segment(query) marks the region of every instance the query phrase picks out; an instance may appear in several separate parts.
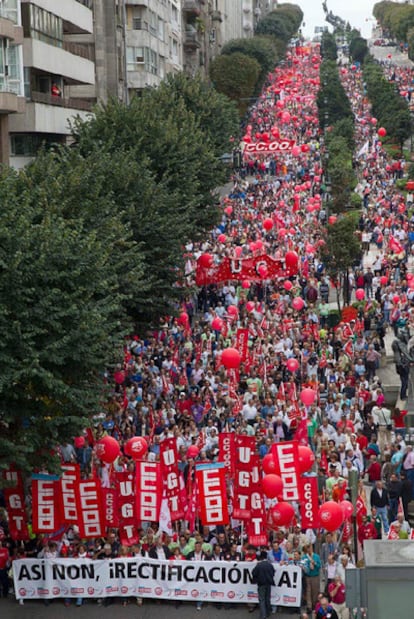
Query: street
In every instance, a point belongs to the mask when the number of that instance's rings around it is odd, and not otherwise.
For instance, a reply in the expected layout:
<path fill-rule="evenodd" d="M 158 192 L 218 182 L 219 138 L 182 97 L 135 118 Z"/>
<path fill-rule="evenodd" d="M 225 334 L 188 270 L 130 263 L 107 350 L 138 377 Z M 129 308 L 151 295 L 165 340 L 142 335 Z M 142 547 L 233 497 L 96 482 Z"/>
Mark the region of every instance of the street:
<path fill-rule="evenodd" d="M 222 615 L 224 619 L 259 619 L 259 612 L 258 608 L 250 614 L 245 604 L 235 604 L 233 608 L 223 606 L 221 609 L 213 604 L 205 604 L 197 614 L 195 603 L 182 603 L 179 607 L 175 607 L 174 603 L 164 602 L 157 603 L 149 600 L 144 600 L 143 605 L 138 607 L 135 602 L 122 607 L 119 599 L 107 607 L 98 605 L 96 601 L 88 601 L 81 607 L 76 607 L 74 603 L 65 608 L 62 600 L 53 601 L 48 607 L 41 601 L 25 602 L 24 606 L 20 606 L 15 600 L 1 600 L 0 602 L 0 618 L 5 619 L 55 619 L 61 611 L 65 617 L 88 617 L 88 619 L 102 619 L 103 615 L 108 617 L 114 613 L 117 619 L 137 617 L 144 619 L 159 619 L 164 612 L 168 613 L 170 619 L 190 619 L 196 615 L 201 618 Z M 299 615 L 295 612 L 286 610 L 275 615 L 278 619 L 290 619 Z"/>

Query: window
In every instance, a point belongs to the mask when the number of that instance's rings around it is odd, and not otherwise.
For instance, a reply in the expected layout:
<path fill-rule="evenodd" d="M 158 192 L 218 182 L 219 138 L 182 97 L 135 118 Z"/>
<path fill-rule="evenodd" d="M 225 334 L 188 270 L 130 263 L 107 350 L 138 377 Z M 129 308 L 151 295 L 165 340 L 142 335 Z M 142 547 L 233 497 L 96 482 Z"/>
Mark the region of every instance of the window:
<path fill-rule="evenodd" d="M 56 135 L 23 134 L 15 134 L 10 137 L 11 147 L 11 156 L 21 156 L 34 157 L 42 146 L 50 147 L 58 142 Z"/>
<path fill-rule="evenodd" d="M 132 25 L 133 30 L 142 30 L 143 28 L 143 23 L 141 18 L 139 17 L 135 18 L 133 18 Z"/>
<path fill-rule="evenodd" d="M 151 10 L 148 11 L 149 31 L 150 33 L 155 36 L 157 35 L 158 27 L 158 25 L 157 20 L 158 20 L 157 16 L 155 12 Z"/>
<path fill-rule="evenodd" d="M 31 4 L 22 6 L 22 19 L 25 37 L 30 37 L 58 47 L 63 47 L 63 22 L 61 18 L 37 6 Z"/>
<path fill-rule="evenodd" d="M 161 41 L 164 41 L 164 21 L 160 18 L 158 18 L 158 36 Z"/>

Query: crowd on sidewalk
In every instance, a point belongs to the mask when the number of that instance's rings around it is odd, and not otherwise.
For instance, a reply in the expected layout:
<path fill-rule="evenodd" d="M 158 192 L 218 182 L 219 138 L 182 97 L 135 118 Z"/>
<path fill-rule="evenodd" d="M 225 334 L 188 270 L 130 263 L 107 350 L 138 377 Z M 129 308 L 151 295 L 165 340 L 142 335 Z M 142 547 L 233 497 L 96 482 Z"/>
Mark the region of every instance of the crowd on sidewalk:
<path fill-rule="evenodd" d="M 341 77 L 355 113 L 357 190 L 364 204 L 358 225 L 365 252 L 375 243 L 379 256 L 371 266 L 357 256 L 350 279 L 352 290 L 364 290 L 363 303 L 336 326 L 331 325 L 329 298 L 332 285 L 320 254 L 327 217 L 322 164 L 323 140 L 319 130 L 316 104 L 320 61 L 318 49 L 290 50 L 286 65 L 269 74 L 267 86 L 251 110 L 247 134 L 252 140 L 293 139 L 297 149 L 281 154 L 245 157 L 240 173 L 235 174 L 233 191 L 222 200 L 223 217 L 208 239 L 187 246 L 186 282 L 191 289 L 201 255 L 208 254 L 217 266 L 226 257 L 237 261 L 266 255 L 283 262 L 287 250 L 298 254 L 298 273 L 273 279 L 263 278 L 201 286 L 196 296 L 189 294 L 177 317 L 168 317 L 148 336 L 135 335 L 126 341 L 124 360 L 104 378 L 113 389 L 100 418 L 81 444 L 59 446 L 63 463 L 79 462 L 84 478 L 93 472 L 109 485 L 111 471 L 133 470 L 134 462 L 124 452 L 111 466 L 98 461 L 92 443 L 109 434 L 123 446 L 133 436 L 148 437 L 148 459 L 156 462 L 163 439 L 176 437 L 180 470 L 186 483 L 195 463 L 219 460 L 219 434 L 224 431 L 255 437 L 259 456 L 263 458 L 276 442 L 295 439 L 302 419 L 306 419 L 308 443 L 315 455 L 320 501 L 349 499 L 348 475 L 355 470 L 359 478 L 358 540 L 362 549 L 365 539 L 398 538 L 409 538 L 408 507 L 414 493 L 414 451 L 406 442 L 405 410 L 389 409 L 377 372 L 384 350 L 384 337 L 387 330 L 411 329 L 414 322 L 414 279 L 406 266 L 414 252 L 414 218 L 409 217 L 410 204 L 394 185 L 404 171 L 404 162 L 391 162 L 382 147 L 363 90 L 361 72 L 356 68 L 342 68 Z M 8 594 L 10 561 L 24 557 L 105 557 L 145 556 L 175 560 L 254 561 L 262 551 L 271 562 L 302 566 L 304 607 L 322 617 L 349 617 L 345 602 L 345 570 L 356 566 L 361 557 L 351 551 L 352 528 L 345 526 L 339 531 L 303 530 L 297 516 L 295 526 L 269 531 L 268 547 L 257 548 L 250 544 L 239 521 L 214 529 L 177 521 L 172 535 L 161 530 L 158 523 L 147 523 L 140 531 L 140 541 L 131 547 L 122 546 L 115 529 L 104 539 L 82 541 L 73 526 L 58 541 L 36 536 L 21 545 L 8 537 L 7 512 L 3 509 L 0 518 L 0 582 L 4 596 Z M 248 350 L 236 377 L 221 365 L 222 350 L 233 345 L 239 328 L 248 330 Z M 298 396 L 305 386 L 317 391 L 316 403 L 305 407 Z M 374 487 L 367 501 L 364 482 Z"/>

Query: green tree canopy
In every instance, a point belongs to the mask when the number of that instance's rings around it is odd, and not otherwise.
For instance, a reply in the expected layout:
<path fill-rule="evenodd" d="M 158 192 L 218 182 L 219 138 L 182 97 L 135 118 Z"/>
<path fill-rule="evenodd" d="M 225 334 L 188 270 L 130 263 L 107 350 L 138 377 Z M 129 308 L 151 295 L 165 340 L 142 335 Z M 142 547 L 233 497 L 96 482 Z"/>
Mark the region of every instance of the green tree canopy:
<path fill-rule="evenodd" d="M 359 36 L 352 38 L 349 47 L 349 51 L 352 58 L 354 62 L 360 62 L 362 65 L 368 53 L 368 46 L 366 40 Z"/>
<path fill-rule="evenodd" d="M 234 53 L 230 55 L 220 55 L 210 64 L 210 76 L 216 89 L 220 92 L 226 95 L 237 103 L 240 115 L 244 115 L 254 94 L 256 84 L 260 74 L 261 68 L 258 62 L 254 59 L 241 53 Z"/>
<path fill-rule="evenodd" d="M 223 46 L 221 54 L 228 55 L 235 53 L 241 53 L 255 60 L 259 63 L 261 70 L 256 88 L 262 86 L 269 72 L 273 71 L 278 59 L 278 53 L 274 41 L 271 37 L 259 36 L 255 36 L 251 38 L 241 39 L 235 39 L 231 40 Z"/>

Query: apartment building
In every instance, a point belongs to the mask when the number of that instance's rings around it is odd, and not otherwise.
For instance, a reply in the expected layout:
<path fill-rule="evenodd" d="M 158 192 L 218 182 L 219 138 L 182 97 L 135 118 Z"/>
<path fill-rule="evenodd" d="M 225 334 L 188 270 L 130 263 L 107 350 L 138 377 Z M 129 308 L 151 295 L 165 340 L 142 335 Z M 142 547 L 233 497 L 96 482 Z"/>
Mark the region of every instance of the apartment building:
<path fill-rule="evenodd" d="M 95 81 L 94 44 L 90 39 L 94 31 L 92 7 L 92 0 L 21 0 L 21 21 L 23 32 L 24 95 L 26 100 L 25 113 L 12 115 L 9 120 L 10 140 L 10 164 L 16 167 L 22 167 L 34 156 L 43 143 L 65 143 L 70 135 L 70 121 L 76 114 L 86 118 L 96 97 L 93 88 Z M 83 99 L 79 96 L 78 87 L 87 87 L 89 96 Z M 89 37 L 85 40 L 80 39 L 83 34 Z"/>
<path fill-rule="evenodd" d="M 23 114 L 25 104 L 23 84 L 23 32 L 20 19 L 20 0 L 0 0 L 0 163 L 9 163 L 9 126 L 10 118 L 18 113 Z"/>

